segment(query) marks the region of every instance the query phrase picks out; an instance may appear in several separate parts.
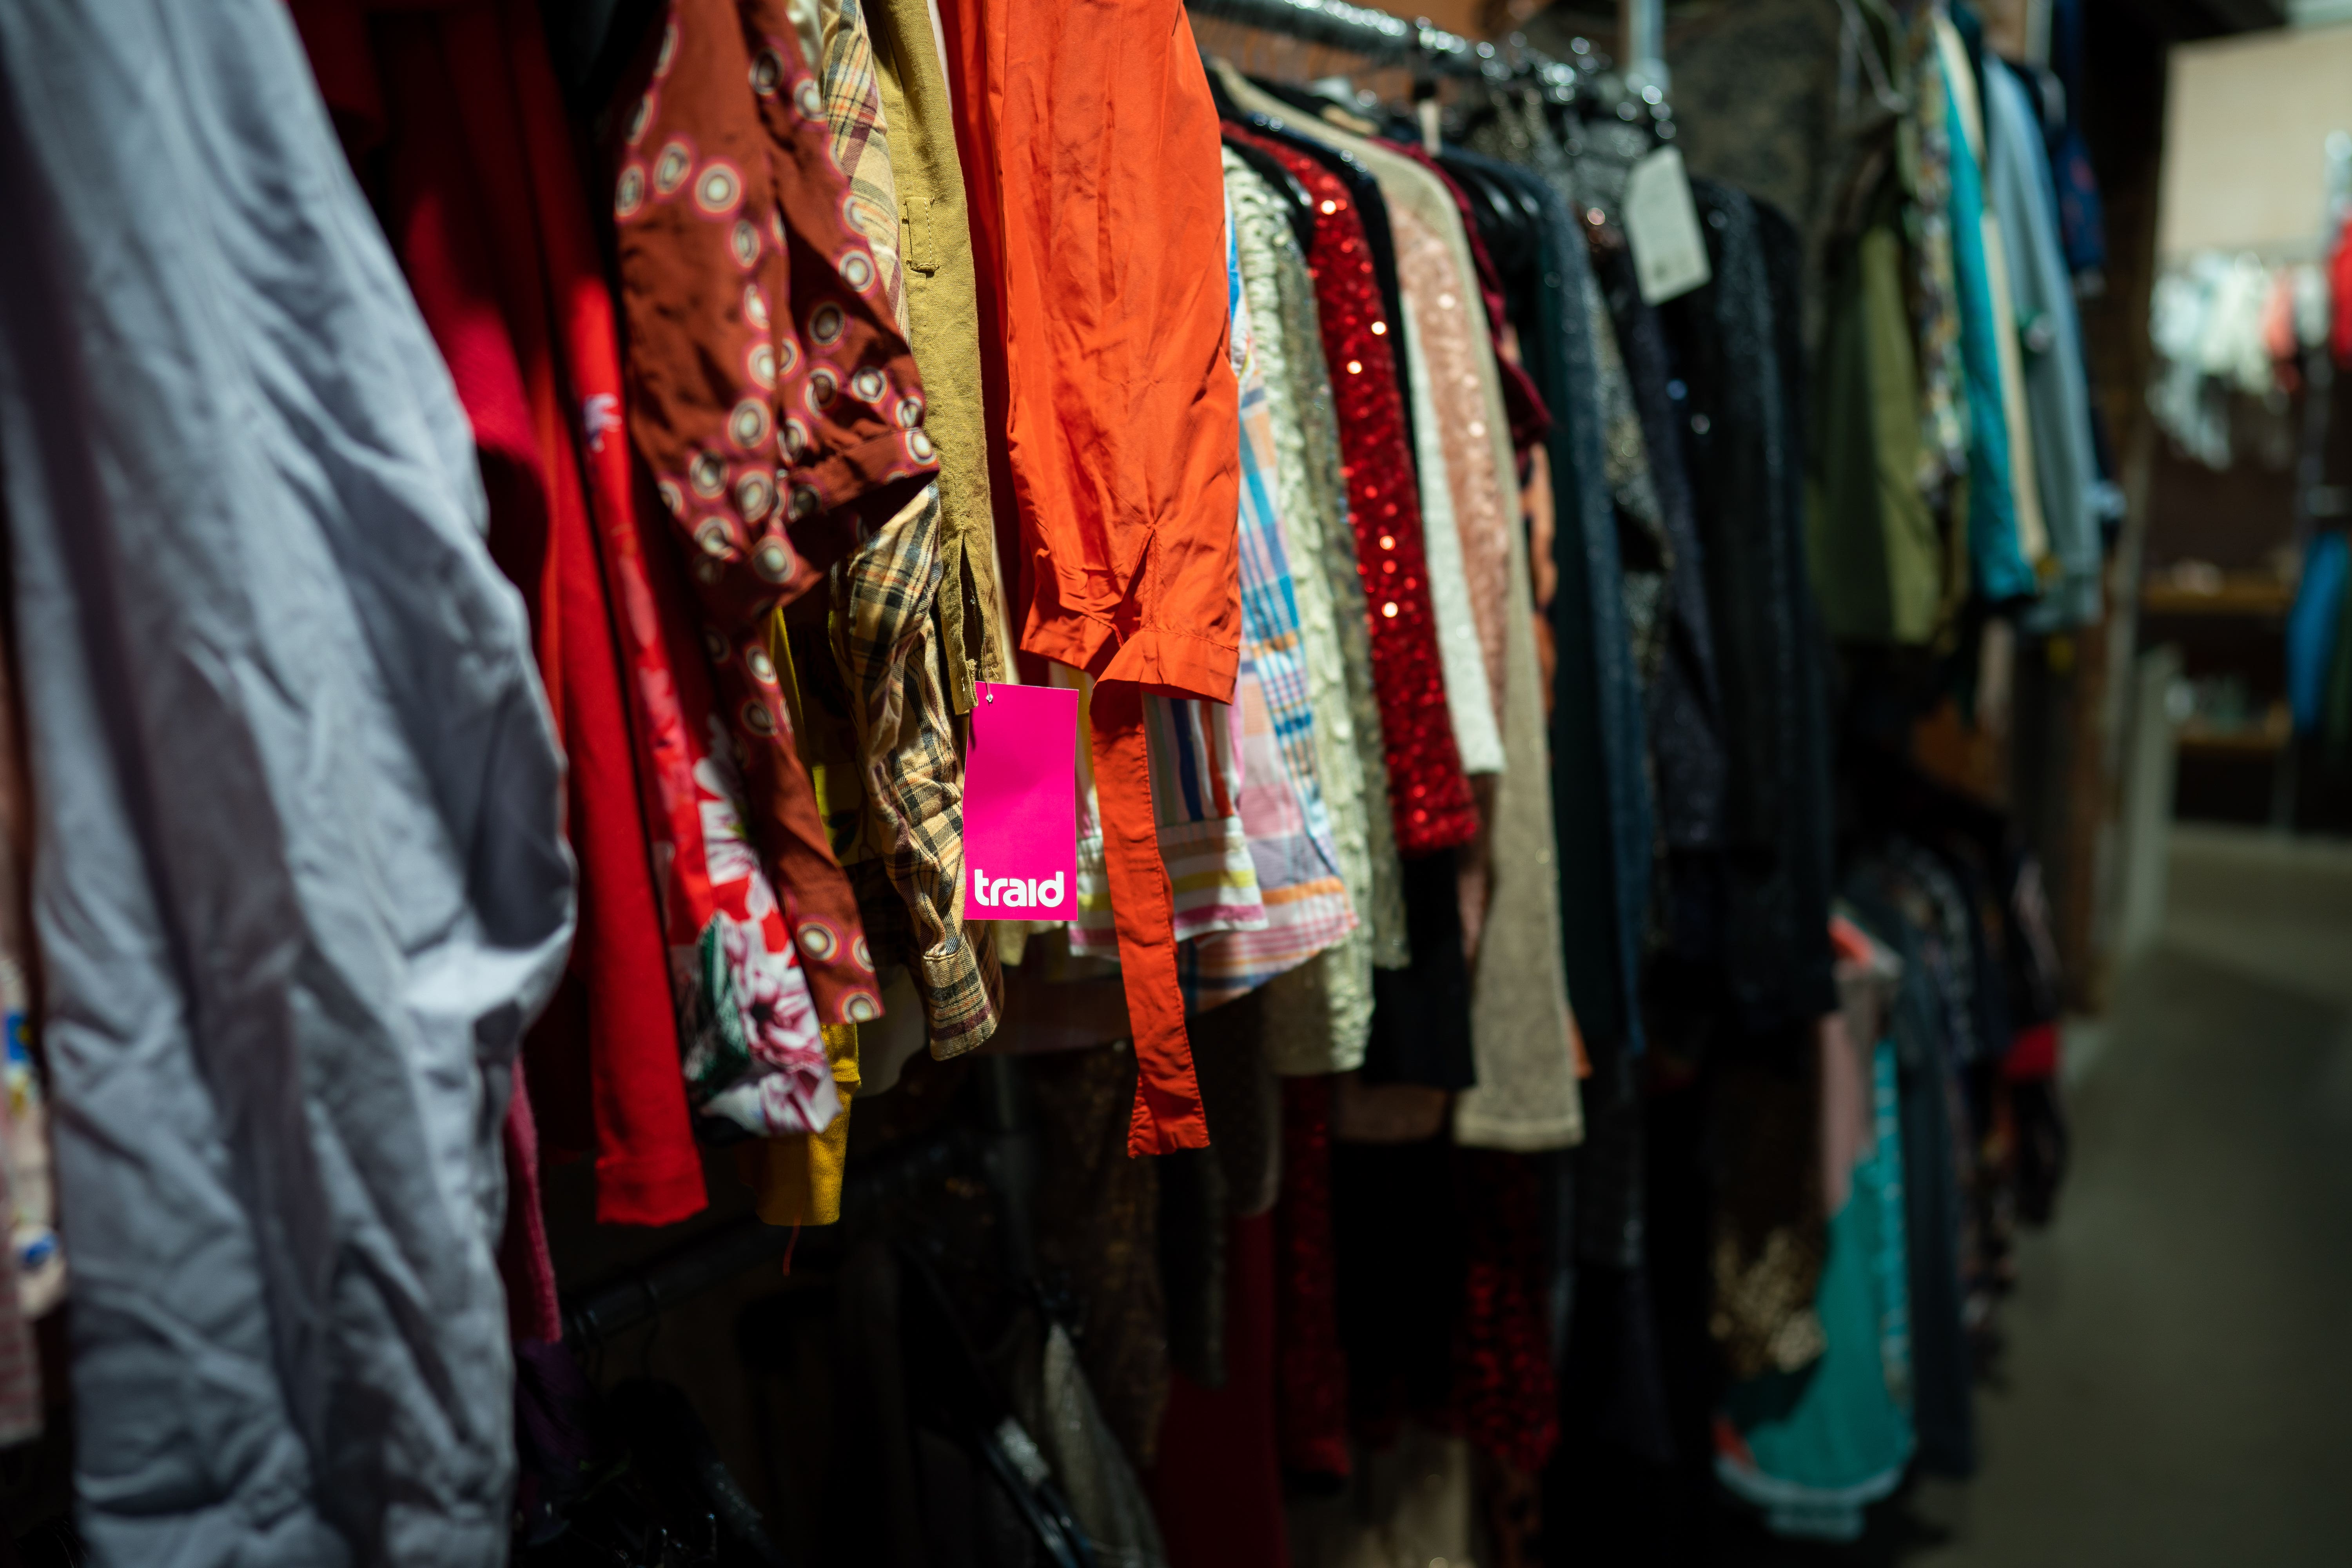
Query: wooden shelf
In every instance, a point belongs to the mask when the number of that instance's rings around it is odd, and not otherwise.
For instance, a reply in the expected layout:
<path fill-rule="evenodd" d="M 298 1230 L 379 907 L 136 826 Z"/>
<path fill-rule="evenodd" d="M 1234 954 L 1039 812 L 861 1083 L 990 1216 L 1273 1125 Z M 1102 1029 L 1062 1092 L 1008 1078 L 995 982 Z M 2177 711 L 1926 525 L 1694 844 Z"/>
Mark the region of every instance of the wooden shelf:
<path fill-rule="evenodd" d="M 2222 730 L 2192 719 L 2182 726 L 2176 736 L 2180 752 L 2251 757 L 2274 757 L 2287 749 L 2292 741 L 2292 719 L 2283 703 L 2270 710 L 2260 721 Z"/>
<path fill-rule="evenodd" d="M 2284 617 L 2294 605 L 2294 587 L 2268 574 L 2231 574 L 2216 589 L 2208 591 L 2184 586 L 2168 578 L 2149 578 L 2143 585 L 2141 605 L 2145 616 Z"/>

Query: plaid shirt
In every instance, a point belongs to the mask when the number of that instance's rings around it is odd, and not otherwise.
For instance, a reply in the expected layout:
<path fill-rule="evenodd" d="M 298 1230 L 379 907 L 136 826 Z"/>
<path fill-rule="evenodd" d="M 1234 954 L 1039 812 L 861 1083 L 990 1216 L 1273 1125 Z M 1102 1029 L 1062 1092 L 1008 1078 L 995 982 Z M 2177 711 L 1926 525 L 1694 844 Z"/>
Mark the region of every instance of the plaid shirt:
<path fill-rule="evenodd" d="M 904 958 L 914 967 L 934 1053 L 944 1058 L 971 1048 L 993 1035 L 1001 1010 L 1001 976 L 985 927 L 967 933 L 958 918 L 962 876 L 962 767 L 940 655 L 941 511 L 936 486 L 866 540 L 834 574 L 830 636 L 856 744 L 865 830 L 856 862 L 878 861 L 885 879 L 853 870 L 853 882 L 875 935 L 903 934 Z M 885 296 L 902 332 L 908 322 L 904 274 L 898 249 L 898 205 L 874 48 L 857 0 L 800 0 L 821 5 L 824 95 L 833 156 L 848 181 L 847 214 L 872 247 Z M 904 912 L 875 905 L 894 894 Z"/>
<path fill-rule="evenodd" d="M 834 658 L 848 682 L 852 721 L 859 738 L 868 838 L 912 923 L 910 951 L 935 1056 L 953 1056 L 992 1036 L 1001 1012 L 1001 976 L 987 936 L 966 933 L 958 916 L 963 868 L 962 765 L 939 655 L 935 611 L 941 573 L 940 503 L 934 486 L 864 544 L 835 578 L 832 630 Z"/>
<path fill-rule="evenodd" d="M 820 77 L 834 158 L 849 184 L 846 215 L 871 247 L 886 299 L 902 332 L 908 328 L 904 274 L 899 247 L 898 205 L 874 47 L 857 0 L 823 0 L 820 18 L 823 38 Z"/>

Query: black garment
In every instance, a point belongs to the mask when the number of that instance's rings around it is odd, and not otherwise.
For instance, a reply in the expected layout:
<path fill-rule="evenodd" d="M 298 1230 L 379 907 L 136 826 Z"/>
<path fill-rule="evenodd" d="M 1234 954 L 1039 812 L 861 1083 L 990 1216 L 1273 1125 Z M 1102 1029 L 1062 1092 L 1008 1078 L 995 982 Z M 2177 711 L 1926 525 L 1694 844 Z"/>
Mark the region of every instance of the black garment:
<path fill-rule="evenodd" d="M 1965 1021 L 1954 1026 L 1960 1061 L 1997 1063 L 2006 1058 L 2018 1030 L 2055 1017 L 2058 1003 L 2055 952 L 2049 936 L 2038 868 L 2020 845 L 2012 819 L 1924 774 L 1908 758 L 1880 746 L 1855 744 L 1846 768 L 1854 784 L 1855 841 L 1875 851 L 1927 858 L 1934 865 L 1919 874 L 1952 909 L 1949 941 L 1964 942 L 1969 983 Z"/>
<path fill-rule="evenodd" d="M 833 1365 L 836 1451 L 859 1458 L 834 1469 L 834 1505 L 824 1512 L 829 1560 L 876 1564 L 879 1568 L 1031 1568 L 1049 1561 L 1027 1534 L 1018 1505 L 973 1452 L 969 1422 L 949 1414 L 938 1391 L 925 1388 L 924 1340 L 912 1331 L 925 1315 L 920 1285 L 905 1278 L 898 1258 L 882 1243 L 868 1241 L 854 1251 L 840 1274 Z"/>
<path fill-rule="evenodd" d="M 1536 291 L 1541 285 L 1543 236 L 1540 208 L 1508 178 L 1498 174 L 1489 161 L 1449 144 L 1442 147 L 1435 162 L 1465 193 L 1481 245 L 1485 247 L 1504 296 L 1507 318 L 1514 323 L 1532 323 L 1537 318 Z"/>
<path fill-rule="evenodd" d="M 1973 1363 L 1965 1328 L 1960 1253 L 1963 1205 L 1954 1143 L 1952 1102 L 1957 1090 L 1948 1034 L 1922 936 L 1888 894 L 1884 867 L 1864 864 L 1848 877 L 1842 891 L 1870 932 L 1901 959 L 1904 968 L 1889 1025 L 1896 1048 L 1904 1188 L 1914 1413 L 1918 1464 L 1926 1472 L 1961 1479 L 1974 1474 L 1978 1463 L 1972 1398 Z"/>
<path fill-rule="evenodd" d="M 1157 1240 L 1170 1366 L 1203 1389 L 1222 1389 L 1226 1382 L 1227 1203 L 1224 1179 L 1214 1149 L 1185 1149 L 1160 1157 Z"/>
<path fill-rule="evenodd" d="M 1378 1438 L 1407 1416 L 1442 1419 L 1450 1407 L 1454 1383 L 1453 1349 L 1465 1292 L 1465 1256 L 1450 1142 L 1443 1136 L 1419 1143 L 1385 1145 L 1332 1142 L 1331 1193 L 1337 1331 L 1347 1360 L 1351 1420 Z"/>
<path fill-rule="evenodd" d="M 1786 1035 L 1838 1005 L 1828 931 L 1832 844 L 1825 653 L 1804 558 L 1801 412 L 1792 396 L 1797 367 L 1783 359 L 1797 323 L 1799 246 L 1793 226 L 1728 187 L 1701 180 L 1693 186 L 1709 248 L 1713 281 L 1667 307 L 1689 389 L 1690 470 L 1721 689 L 1721 733 L 1729 766 L 1725 803 L 1726 976 L 1739 1024 L 1753 1035 Z"/>
<path fill-rule="evenodd" d="M 1402 970 L 1374 970 L 1374 1011 L 1361 1074 L 1366 1082 L 1417 1084 L 1453 1091 L 1473 1087 L 1476 1079 L 1470 1030 L 1470 977 L 1463 952 L 1456 851 L 1447 849 L 1402 861 L 1410 963 Z"/>
<path fill-rule="evenodd" d="M 1717 731 L 1719 701 L 1715 644 L 1706 599 L 1706 551 L 1694 520 L 1690 437 L 1705 437 L 1681 406 L 1688 401 L 1657 311 L 1640 297 L 1630 248 L 1614 246 L 1595 257 L 1648 457 L 1651 480 L 1666 551 L 1656 565 L 1664 577 L 1663 658 L 1646 693 L 1657 816 L 1663 846 L 1670 852 L 1710 851 L 1721 847 L 1727 784 L 1724 749 Z M 1679 900 L 1682 890 L 1670 885 L 1670 898 Z M 1669 931 L 1685 923 L 1669 917 Z"/>
<path fill-rule="evenodd" d="M 1588 290 L 1594 287 L 1583 236 L 1566 196 L 1570 182 L 1555 147 L 1533 142 L 1534 129 L 1506 115 L 1482 132 L 1482 144 L 1528 163 L 1528 168 L 1481 156 L 1475 165 L 1514 186 L 1542 216 L 1539 284 L 1535 314 L 1520 322 L 1522 355 L 1554 420 L 1547 441 L 1558 511 L 1552 555 L 1559 580 L 1548 614 L 1557 649 L 1549 736 L 1554 819 L 1558 835 L 1563 958 L 1579 1025 L 1590 1051 L 1642 1047 L 1643 1027 L 1635 996 L 1650 881 L 1651 805 L 1643 755 L 1646 726 L 1626 627 L 1614 510 L 1606 479 L 1596 362 Z"/>
<path fill-rule="evenodd" d="M 1546 1562 L 1557 1565 L 1589 1563 L 1677 1564 L 1699 1561 L 1685 1538 L 1707 1495 L 1704 1475 L 1694 1487 L 1690 1468 L 1706 1451 L 1687 1447 L 1688 1373 L 1704 1376 L 1710 1363 L 1702 1350 L 1696 1363 L 1681 1329 L 1689 1300 L 1686 1205 L 1675 1201 L 1680 1183 L 1671 1159 L 1688 1152 L 1670 1117 L 1666 1169 L 1652 1157 L 1648 1101 L 1641 1087 L 1643 1060 L 1619 1046 L 1593 1055 L 1594 1075 L 1585 1082 L 1586 1142 L 1573 1154 L 1575 1200 L 1573 1300 L 1559 1380 L 1560 1442 L 1545 1477 Z M 1667 1219 L 1666 1245 L 1677 1255 L 1661 1259 L 1649 1227 L 1654 1207 Z M 1655 1181 L 1666 1180 L 1665 1203 L 1654 1204 Z"/>

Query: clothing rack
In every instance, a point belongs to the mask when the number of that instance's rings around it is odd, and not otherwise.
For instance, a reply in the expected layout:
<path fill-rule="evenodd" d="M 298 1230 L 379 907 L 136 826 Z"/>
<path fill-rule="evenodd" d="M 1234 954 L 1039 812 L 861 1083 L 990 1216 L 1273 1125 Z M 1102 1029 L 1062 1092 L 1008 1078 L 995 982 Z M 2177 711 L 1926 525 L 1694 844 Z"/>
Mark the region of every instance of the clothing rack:
<path fill-rule="evenodd" d="M 1433 74 L 1503 79 L 1520 75 L 1570 83 L 1578 74 L 1577 68 L 1514 40 L 1500 49 L 1493 43 L 1470 40 L 1433 26 L 1425 17 L 1414 20 L 1339 0 L 1187 0 L 1189 9 L 1210 18 L 1254 27 L 1362 56 L 1379 64 L 1408 67 Z"/>
<path fill-rule="evenodd" d="M 1473 43 L 1423 20 L 1413 21 L 1342 0 L 1188 0 L 1188 7 L 1213 17 L 1278 33 L 1307 42 L 1342 49 L 1382 63 L 1422 64 L 1448 74 L 1477 74 L 1485 64 Z M 1485 46 L 1487 57 L 1493 56 L 1492 46 Z"/>
<path fill-rule="evenodd" d="M 1652 90 L 1663 96 L 1667 85 L 1668 75 L 1664 58 L 1663 26 L 1663 0 L 1619 0 L 1619 47 L 1623 58 L 1623 68 L 1629 90 L 1654 104 L 1659 99 L 1647 96 Z"/>
<path fill-rule="evenodd" d="M 1614 62 L 1578 37 L 1574 61 L 1561 61 L 1513 35 L 1501 44 L 1466 39 L 1420 18 L 1414 20 L 1340 0 L 1186 0 L 1188 9 L 1202 18 L 1247 26 L 1357 55 L 1378 65 L 1407 68 L 1423 75 L 1533 82 L 1557 102 L 1598 101 L 1630 121 L 1644 111 L 1666 127 L 1661 135 L 1671 137 L 1671 110 L 1665 107 L 1666 68 L 1659 55 L 1662 34 L 1662 0 L 1620 0 L 1622 47 L 1637 51 L 1622 77 L 1609 78 Z"/>

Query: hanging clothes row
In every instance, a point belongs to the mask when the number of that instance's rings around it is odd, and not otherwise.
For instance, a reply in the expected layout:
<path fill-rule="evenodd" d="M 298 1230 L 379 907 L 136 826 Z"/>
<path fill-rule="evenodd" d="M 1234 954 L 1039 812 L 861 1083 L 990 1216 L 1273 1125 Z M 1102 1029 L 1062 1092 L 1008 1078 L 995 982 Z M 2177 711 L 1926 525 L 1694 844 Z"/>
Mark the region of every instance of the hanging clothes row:
<path fill-rule="evenodd" d="M 491 1563 L 712 1482 L 690 1406 L 575 1361 L 550 1222 L 556 1166 L 586 1163 L 595 1224 L 658 1229 L 730 1204 L 803 1227 L 838 1314 L 821 1384 L 838 1480 L 761 1519 L 738 1492 L 686 1515 L 757 1556 L 788 1523 L 849 1561 L 1159 1564 L 1557 1560 L 1672 1481 L 1715 1476 L 1787 1530 L 1836 1535 L 1918 1455 L 1968 1464 L 1967 1361 L 2023 1160 L 1987 1152 L 1990 1128 L 2056 1127 L 2050 1064 L 2015 1047 L 2054 1014 L 2023 864 L 1991 821 L 1896 774 L 1903 814 L 1841 818 L 1835 644 L 1946 646 L 1982 612 L 2076 626 L 2098 614 L 2095 443 L 2039 111 L 1941 6 L 1843 11 L 1876 94 L 1839 121 L 1850 179 L 1806 198 L 1664 156 L 1700 119 L 1628 94 L 1586 44 L 1454 59 L 1443 112 L 1255 74 L 1202 47 L 1175 0 L 670 0 L 544 16 L 535 0 L 229 0 L 196 17 L 143 0 L 31 3 L 0 19 L 0 183 L 36 223 L 0 308 L 0 432 L 35 826 L 29 871 L 73 1313 L 80 1529 L 101 1561 Z M 1069 901 L 989 917 L 966 872 L 975 737 L 1007 686 L 1075 690 Z M 1664 169 L 1695 219 L 1693 285 L 1655 295 L 1635 190 Z M 745 1366 L 797 1377 L 782 1308 L 738 1328 Z M 44 1265 L 37 1145 L 17 1203 L 27 1306 Z M 18 1320 L 0 1310 L 0 1439 L 17 1417 Z M 862 1168 L 921 1190 L 840 1222 Z"/>

